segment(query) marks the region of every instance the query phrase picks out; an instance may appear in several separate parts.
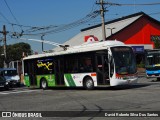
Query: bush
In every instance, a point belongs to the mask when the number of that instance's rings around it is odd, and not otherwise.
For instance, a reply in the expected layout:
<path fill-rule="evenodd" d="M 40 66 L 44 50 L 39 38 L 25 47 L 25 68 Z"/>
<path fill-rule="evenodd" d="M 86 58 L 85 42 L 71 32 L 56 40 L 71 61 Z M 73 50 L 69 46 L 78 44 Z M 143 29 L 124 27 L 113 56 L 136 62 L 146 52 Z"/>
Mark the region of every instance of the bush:
<path fill-rule="evenodd" d="M 136 67 L 141 68 L 145 68 L 145 64 L 143 63 L 141 63 L 136 65 L 138 66 Z"/>

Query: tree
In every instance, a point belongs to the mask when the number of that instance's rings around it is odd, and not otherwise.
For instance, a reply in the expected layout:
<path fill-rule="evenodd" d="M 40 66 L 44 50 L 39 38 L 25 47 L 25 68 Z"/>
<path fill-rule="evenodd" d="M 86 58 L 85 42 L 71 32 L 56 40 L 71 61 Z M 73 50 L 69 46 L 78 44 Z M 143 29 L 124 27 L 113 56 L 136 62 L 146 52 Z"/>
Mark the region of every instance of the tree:
<path fill-rule="evenodd" d="M 154 43 L 154 49 L 160 49 L 160 36 L 158 35 L 152 35 L 151 37 L 151 41 L 155 42 Z"/>
<path fill-rule="evenodd" d="M 154 41 L 155 49 L 160 49 L 160 41 L 159 40 L 156 40 Z"/>
<path fill-rule="evenodd" d="M 7 45 L 7 58 L 6 62 L 8 63 L 12 61 L 21 60 L 22 58 L 23 51 L 26 55 L 27 53 L 29 56 L 32 52 L 30 45 L 26 43 L 20 42 L 22 43 L 18 43 L 11 45 Z M 0 67 L 3 67 L 4 56 L 1 55 L 0 58 Z M 1 45 L 0 49 L 0 53 L 3 54 L 3 48 Z"/>

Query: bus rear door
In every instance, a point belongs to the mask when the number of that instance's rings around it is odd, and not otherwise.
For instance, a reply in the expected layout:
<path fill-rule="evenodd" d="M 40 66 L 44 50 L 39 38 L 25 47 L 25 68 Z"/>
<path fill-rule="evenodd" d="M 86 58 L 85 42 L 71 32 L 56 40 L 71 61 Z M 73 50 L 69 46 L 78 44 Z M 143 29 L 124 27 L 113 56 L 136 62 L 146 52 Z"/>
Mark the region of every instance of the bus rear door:
<path fill-rule="evenodd" d="M 56 84 L 59 85 L 64 85 L 64 60 L 62 59 L 57 59 L 55 62 L 55 76 Z"/>

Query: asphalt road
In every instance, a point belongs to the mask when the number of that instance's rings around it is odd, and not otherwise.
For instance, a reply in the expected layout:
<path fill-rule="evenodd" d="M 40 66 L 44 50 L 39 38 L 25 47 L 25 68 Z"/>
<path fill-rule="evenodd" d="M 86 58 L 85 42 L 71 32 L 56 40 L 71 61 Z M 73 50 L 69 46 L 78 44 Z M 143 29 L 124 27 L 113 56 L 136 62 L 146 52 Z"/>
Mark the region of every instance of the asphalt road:
<path fill-rule="evenodd" d="M 46 118 L 42 116 L 44 118 L 0 118 L 5 120 L 12 119 L 17 120 L 26 119 L 44 119 L 49 120 L 47 119 L 70 120 L 78 120 L 76 119 L 83 120 L 90 120 L 103 119 L 119 120 L 136 119 L 134 120 L 145 119 L 149 120 L 160 119 L 160 115 L 159 117 L 114 117 L 114 115 L 118 110 L 118 112 L 123 111 L 160 111 L 160 83 L 154 79 L 147 79 L 144 77 L 140 77 L 138 84 L 131 86 L 126 86 L 115 88 L 97 88 L 93 90 L 88 91 L 81 88 L 56 88 L 47 90 L 35 89 L 31 89 L 24 87 L 16 88 L 10 89 L 12 90 L 7 91 L 0 89 L 0 112 L 7 111 L 20 111 L 18 112 L 36 111 L 43 112 L 41 111 L 51 111 L 47 112 L 52 116 L 54 111 L 63 111 L 58 113 L 67 117 L 53 117 L 55 118 L 48 117 Z M 104 111 L 108 111 L 113 112 L 113 117 L 105 117 Z M 77 118 L 76 115 L 83 116 L 86 112 L 88 117 L 81 117 Z M 66 111 L 73 111 L 73 116 L 69 117 L 69 113 Z M 86 111 L 94 111 L 88 114 Z M 47 114 L 47 113 L 46 112 L 43 114 Z"/>

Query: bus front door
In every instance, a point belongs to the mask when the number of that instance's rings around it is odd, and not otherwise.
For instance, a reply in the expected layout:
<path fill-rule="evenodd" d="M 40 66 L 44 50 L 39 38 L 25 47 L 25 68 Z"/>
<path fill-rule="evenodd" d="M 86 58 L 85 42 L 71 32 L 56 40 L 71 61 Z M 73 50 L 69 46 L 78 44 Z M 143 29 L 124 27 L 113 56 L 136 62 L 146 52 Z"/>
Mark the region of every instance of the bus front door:
<path fill-rule="evenodd" d="M 109 85 L 109 71 L 108 60 L 108 56 L 104 54 L 100 55 L 96 55 L 96 64 L 97 78 L 97 84 L 100 85 Z"/>

